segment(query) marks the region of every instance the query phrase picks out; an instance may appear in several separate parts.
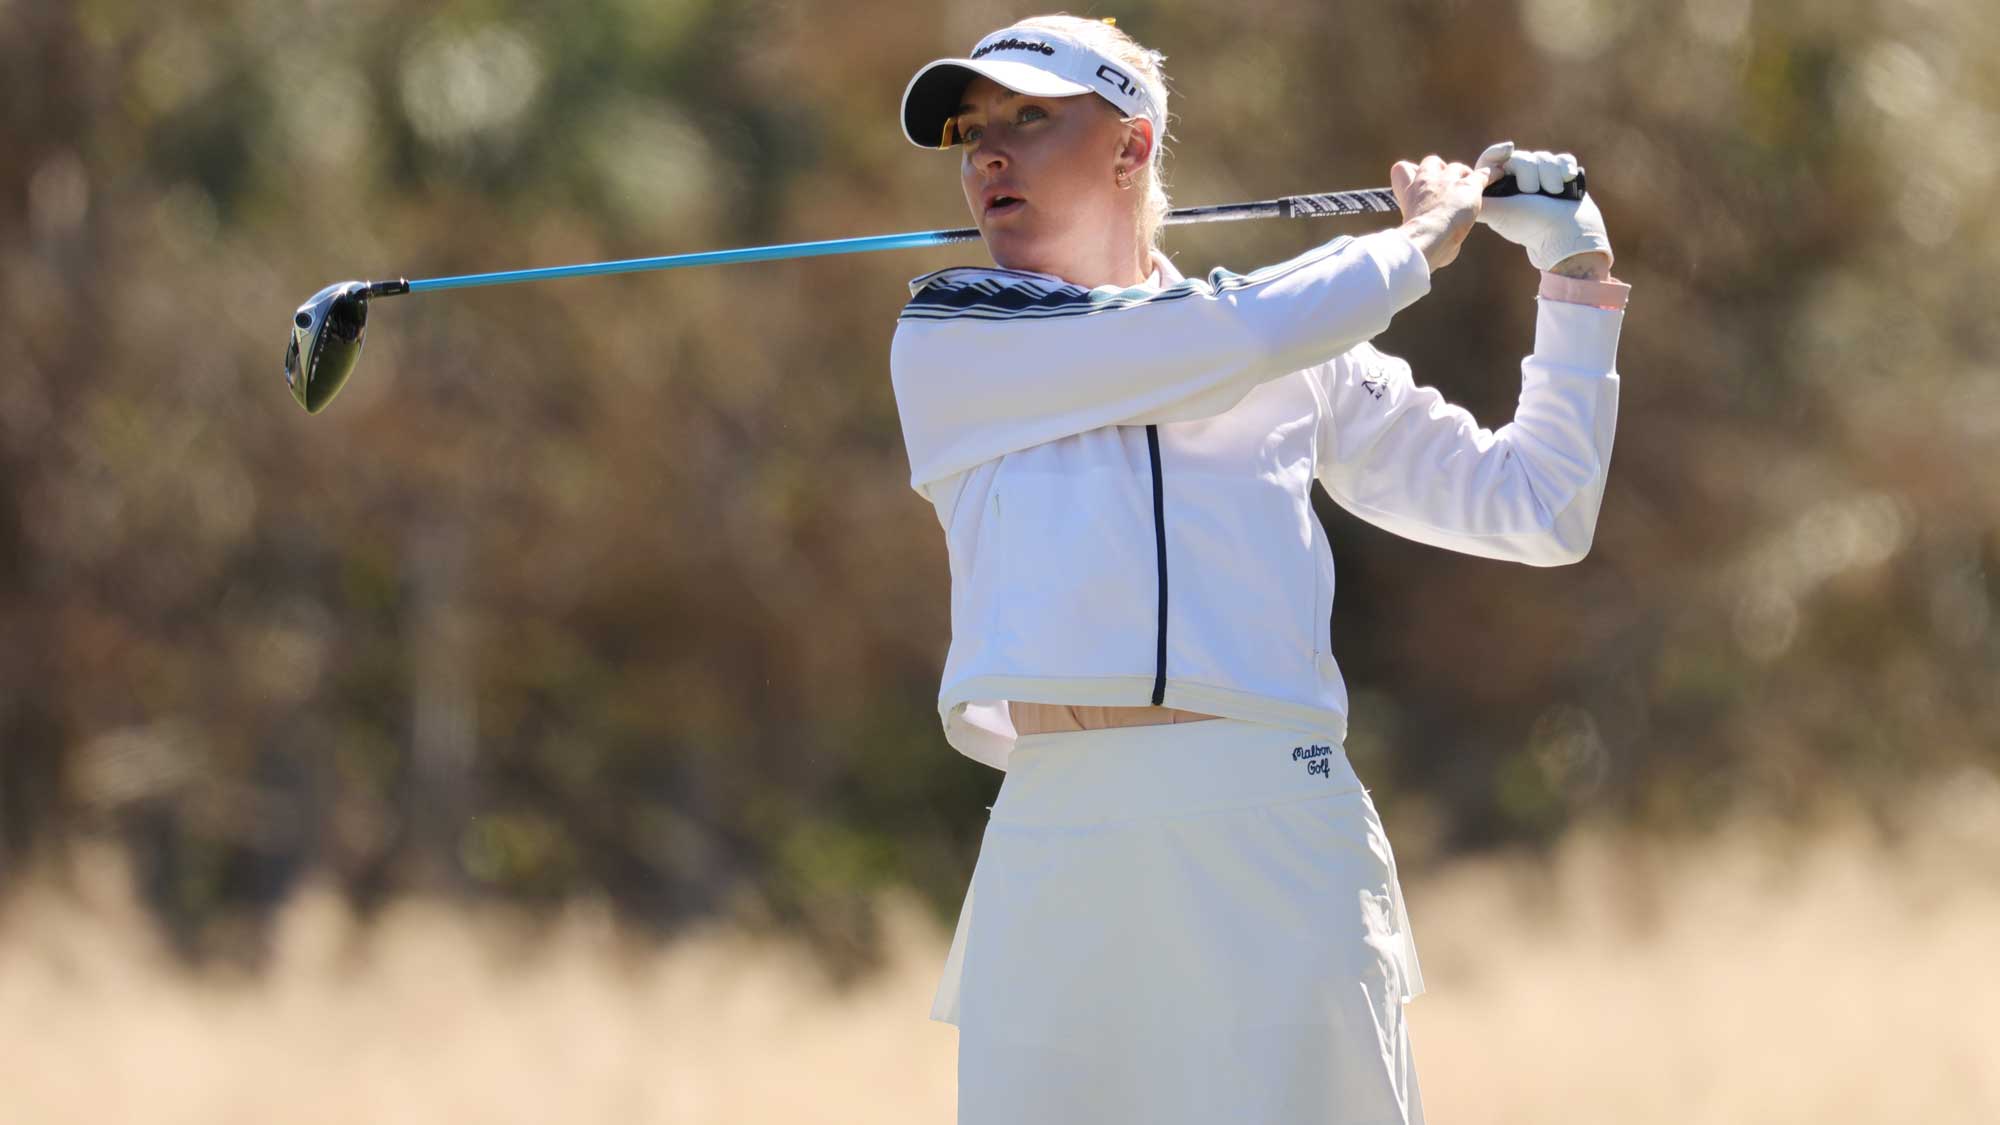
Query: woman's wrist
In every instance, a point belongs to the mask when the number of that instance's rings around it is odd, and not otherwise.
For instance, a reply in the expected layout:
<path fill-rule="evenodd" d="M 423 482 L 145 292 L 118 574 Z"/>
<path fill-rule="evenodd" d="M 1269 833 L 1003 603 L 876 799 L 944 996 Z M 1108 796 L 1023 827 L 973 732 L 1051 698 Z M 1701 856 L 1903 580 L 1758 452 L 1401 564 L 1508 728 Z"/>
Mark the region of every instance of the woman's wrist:
<path fill-rule="evenodd" d="M 1610 280 L 1611 257 L 1595 250 L 1572 255 L 1558 262 L 1546 271 L 1559 276 L 1581 280 L 1604 281 Z"/>
<path fill-rule="evenodd" d="M 1416 248 L 1431 270 L 1435 271 L 1455 259 L 1470 224 L 1464 224 L 1465 229 L 1454 229 L 1451 215 L 1438 211 L 1430 211 L 1407 220 L 1398 229 Z"/>

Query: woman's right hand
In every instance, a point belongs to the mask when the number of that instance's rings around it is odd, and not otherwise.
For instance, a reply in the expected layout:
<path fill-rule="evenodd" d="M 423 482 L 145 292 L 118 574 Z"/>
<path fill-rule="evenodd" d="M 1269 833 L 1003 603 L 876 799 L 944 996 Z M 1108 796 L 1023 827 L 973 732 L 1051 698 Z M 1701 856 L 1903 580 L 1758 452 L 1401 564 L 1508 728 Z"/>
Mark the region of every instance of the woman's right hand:
<path fill-rule="evenodd" d="M 1398 162 L 1391 168 L 1391 187 L 1405 220 L 1401 229 L 1423 255 L 1433 272 L 1454 260 L 1480 212 L 1483 192 L 1495 170 L 1485 165 L 1475 168 L 1459 163 L 1447 163 L 1434 154 L 1425 157 L 1421 163 Z"/>

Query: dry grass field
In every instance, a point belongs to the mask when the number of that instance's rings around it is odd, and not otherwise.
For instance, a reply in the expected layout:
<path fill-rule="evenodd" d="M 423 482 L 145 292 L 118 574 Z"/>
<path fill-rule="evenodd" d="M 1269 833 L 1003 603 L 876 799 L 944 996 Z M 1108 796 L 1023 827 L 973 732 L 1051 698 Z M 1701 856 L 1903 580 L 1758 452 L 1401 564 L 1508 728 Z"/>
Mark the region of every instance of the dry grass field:
<path fill-rule="evenodd" d="M 851 988 L 834 989 L 799 949 L 717 930 L 659 948 L 634 941 L 587 908 L 537 931 L 502 915 L 410 902 L 363 928 L 326 892 L 301 893 L 283 913 L 272 962 L 259 977 L 190 976 L 170 965 L 125 893 L 116 865 L 83 852 L 73 893 L 18 887 L 0 918 L 0 1122 L 49 1123 L 652 1123 L 949 1122 L 955 1033 L 924 1018 L 946 935 L 909 904 L 890 902 L 891 967 Z M 2000 1122 L 2000 783 L 1977 773 L 1950 783 L 1893 839 L 1846 819 L 1804 837 L 1742 825 L 1676 846 L 1582 830 L 1544 862 L 1499 858 L 1448 863 L 1408 888 L 1432 992 L 1411 1008 L 1426 1103 L 1433 1123 Z"/>

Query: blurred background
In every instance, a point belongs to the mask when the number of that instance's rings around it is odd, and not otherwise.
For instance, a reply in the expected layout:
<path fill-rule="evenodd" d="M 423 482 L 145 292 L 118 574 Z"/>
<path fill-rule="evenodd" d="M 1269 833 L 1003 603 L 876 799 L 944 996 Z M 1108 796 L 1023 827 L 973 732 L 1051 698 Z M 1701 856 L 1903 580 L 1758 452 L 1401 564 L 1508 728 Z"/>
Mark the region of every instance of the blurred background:
<path fill-rule="evenodd" d="M 356 378 L 324 415 L 299 411 L 279 370 L 291 309 L 333 280 L 458 273 L 965 224 L 953 162 L 902 140 L 895 105 L 913 69 L 1041 5 L 689 0 L 532 3 L 0 0 L 0 1121 L 949 1121 L 955 1032 L 924 1017 L 998 775 L 945 747 L 933 704 L 949 630 L 943 536 L 908 482 L 886 351 L 909 276 L 985 257 L 959 248 L 420 295 L 377 304 Z M 1436 1121 L 1991 1121 L 2000 1118 L 2000 791 L 2000 321 L 1990 289 L 2000 262 L 2000 12 L 1987 0 L 1526 0 L 1392 4 L 1127 2 L 1083 4 L 1169 56 L 1173 199 L 1189 205 L 1385 183 L 1390 162 L 1434 151 L 1465 159 L 1499 137 L 1580 154 L 1634 295 L 1623 333 L 1621 434 L 1593 555 L 1547 572 L 1421 549 L 1322 505 L 1343 576 L 1332 629 L 1356 701 L 1349 750 L 1396 842 L 1432 993 L 1410 1009 L 1428 1108 Z M 1379 343 L 1493 426 L 1507 421 L 1532 332 L 1534 275 L 1519 251 L 1485 232 Z M 1167 247 L 1184 272 L 1254 268 L 1373 224 L 1352 219 L 1170 230 Z"/>

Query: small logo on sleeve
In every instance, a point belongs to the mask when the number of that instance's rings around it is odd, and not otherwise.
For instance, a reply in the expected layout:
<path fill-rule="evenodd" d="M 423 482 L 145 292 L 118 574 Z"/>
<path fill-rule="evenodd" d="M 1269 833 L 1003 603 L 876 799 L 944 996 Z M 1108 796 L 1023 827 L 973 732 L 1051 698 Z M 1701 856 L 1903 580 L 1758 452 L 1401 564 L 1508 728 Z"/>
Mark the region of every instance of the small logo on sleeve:
<path fill-rule="evenodd" d="M 1292 752 L 1292 760 L 1305 763 L 1307 775 L 1330 778 L 1330 760 L 1332 752 L 1330 746 L 1315 744 L 1309 746 L 1295 747 Z"/>

